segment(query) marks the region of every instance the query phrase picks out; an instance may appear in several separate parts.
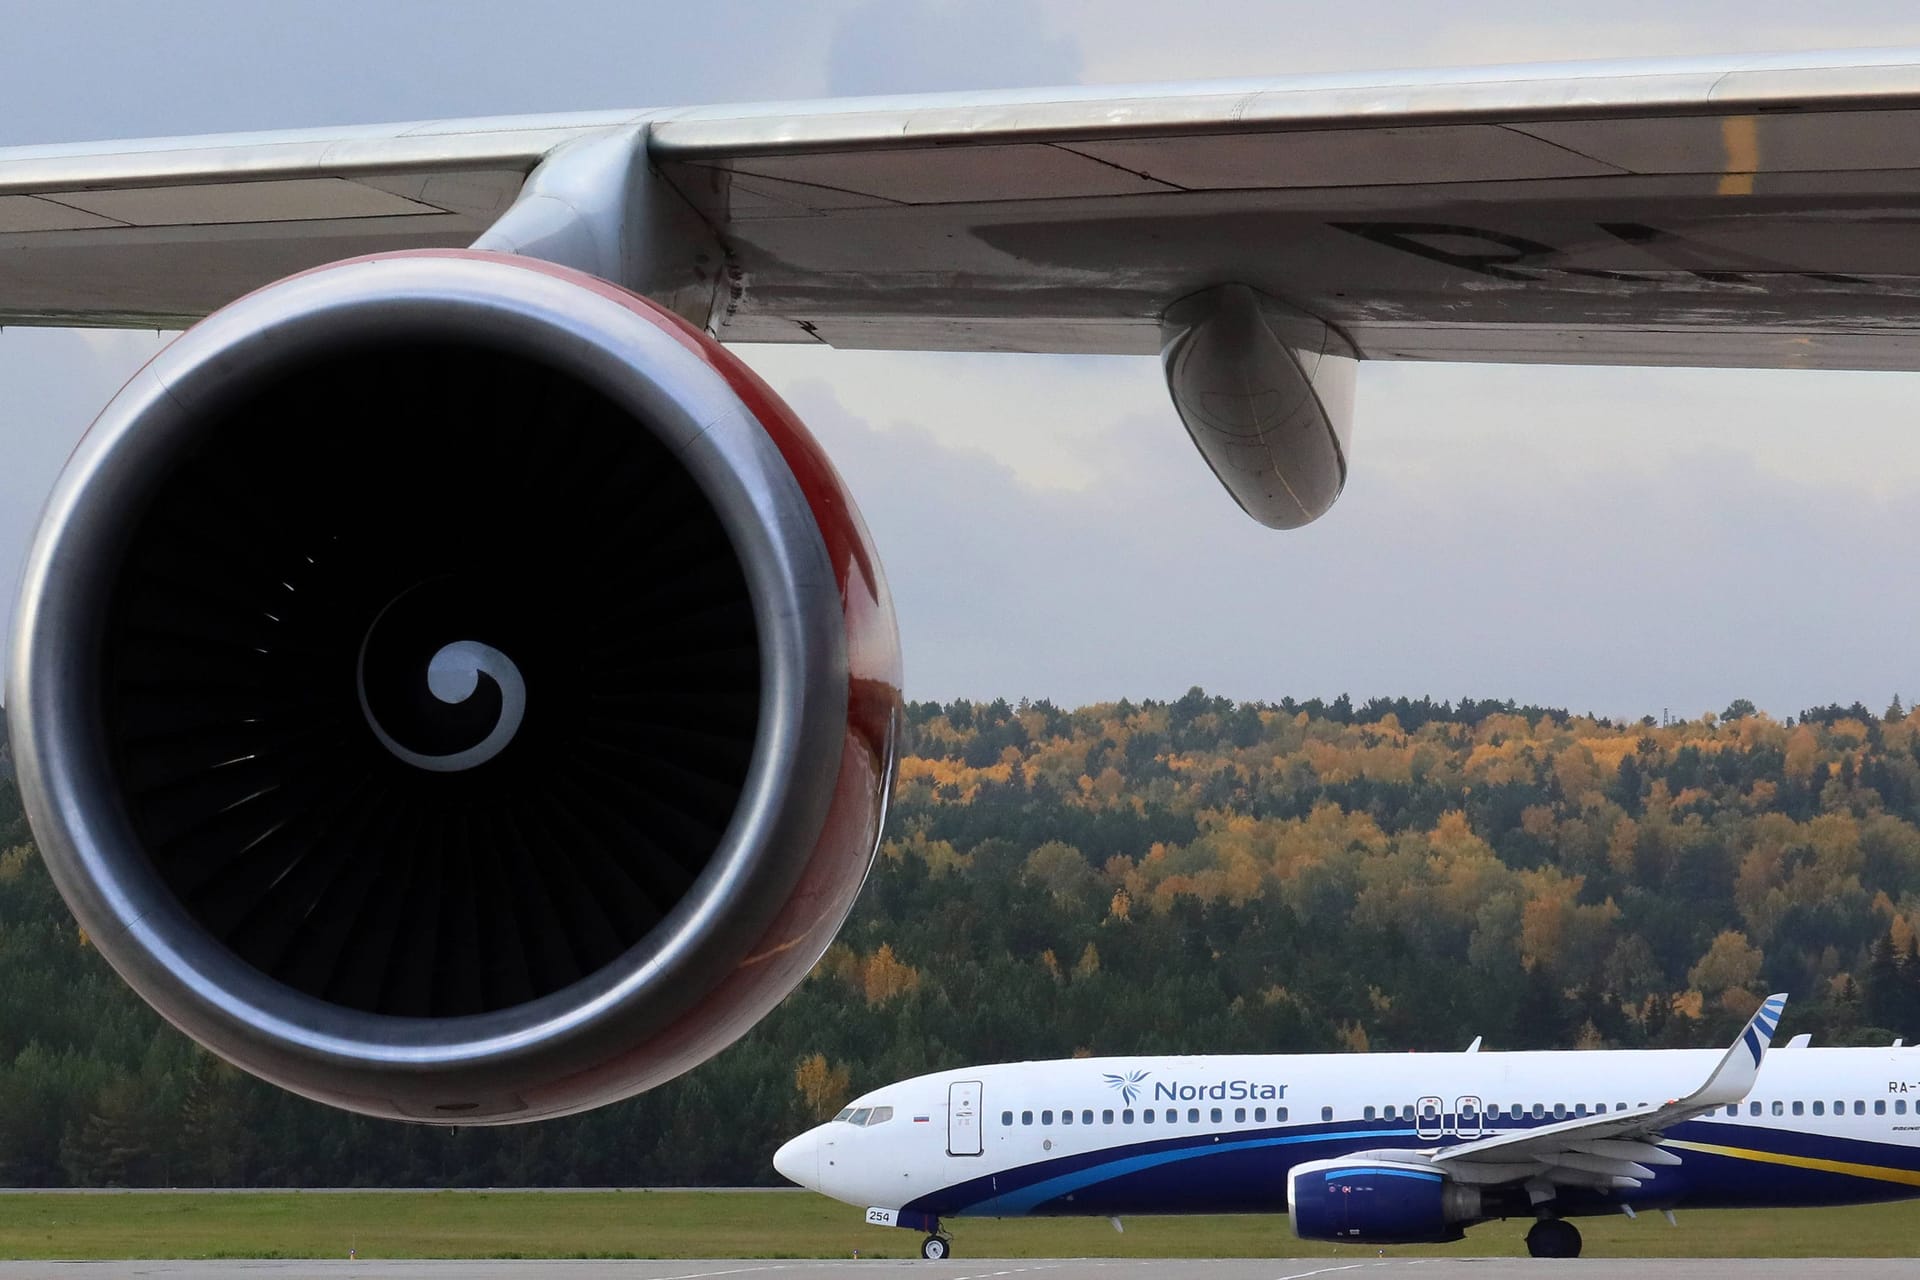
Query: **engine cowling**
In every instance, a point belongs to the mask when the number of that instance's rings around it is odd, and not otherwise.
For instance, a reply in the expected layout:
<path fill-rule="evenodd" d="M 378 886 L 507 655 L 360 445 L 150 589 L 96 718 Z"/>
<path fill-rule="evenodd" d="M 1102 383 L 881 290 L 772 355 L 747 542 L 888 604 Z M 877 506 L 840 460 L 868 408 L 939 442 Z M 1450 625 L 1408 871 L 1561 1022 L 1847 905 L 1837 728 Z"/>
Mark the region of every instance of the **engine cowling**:
<path fill-rule="evenodd" d="M 172 343 L 115 398 L 81 443 L 54 491 L 23 575 L 8 680 L 8 718 L 25 805 L 51 872 L 91 942 L 164 1017 L 219 1054 L 294 1091 L 363 1113 L 446 1123 L 506 1122 L 578 1111 L 667 1081 L 737 1038 L 805 976 L 849 911 L 876 850 L 893 771 L 900 708 L 898 638 L 881 569 L 843 484 L 792 412 L 732 354 L 657 306 L 588 275 L 512 255 L 432 251 L 347 260 L 278 282 L 216 313 Z"/>
<path fill-rule="evenodd" d="M 1465 1225 L 1482 1218 L 1480 1190 L 1453 1182 L 1438 1171 L 1420 1165 L 1381 1161 L 1328 1160 L 1304 1163 L 1291 1169 L 1288 1178 L 1288 1205 L 1295 1233 L 1302 1239 L 1358 1243 L 1435 1243 L 1461 1239 Z"/>

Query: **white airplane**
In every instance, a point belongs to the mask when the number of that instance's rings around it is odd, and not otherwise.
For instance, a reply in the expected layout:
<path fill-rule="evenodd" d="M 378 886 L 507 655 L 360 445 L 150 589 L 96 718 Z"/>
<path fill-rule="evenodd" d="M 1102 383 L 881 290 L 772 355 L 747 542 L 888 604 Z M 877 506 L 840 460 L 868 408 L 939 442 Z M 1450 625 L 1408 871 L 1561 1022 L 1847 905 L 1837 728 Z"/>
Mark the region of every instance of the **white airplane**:
<path fill-rule="evenodd" d="M 1766 999 L 1729 1050 L 1500 1051 L 1429 1054 L 1221 1056 L 1084 1059 L 995 1065 L 934 1073 L 875 1090 L 778 1149 L 773 1164 L 789 1180 L 864 1209 L 868 1223 L 925 1231 L 924 1257 L 946 1258 L 952 1245 L 941 1224 L 950 1218 L 1288 1212 L 1300 1238 L 1361 1244 L 1456 1241 L 1474 1223 L 1513 1217 L 1536 1219 L 1525 1240 L 1533 1256 L 1576 1257 L 1582 1245 L 1573 1217 L 1693 1207 L 1782 1207 L 1866 1203 L 1920 1196 L 1920 1052 L 1906 1048 L 1768 1048 L 1787 996 Z"/>
<path fill-rule="evenodd" d="M 23 799 L 47 864 L 94 946 L 170 1021 L 247 1070 L 339 1107 L 437 1123 L 501 1123 L 575 1111 L 660 1084 L 734 1041 L 808 973 L 849 911 L 878 845 L 900 726 L 900 654 L 885 580 L 850 497 L 808 432 L 725 343 L 1158 355 L 1176 415 L 1231 498 L 1261 524 L 1292 529 L 1326 512 L 1347 480 L 1358 359 L 1920 369 L 1920 50 L 1342 75 L 610 112 L 0 149 L 0 324 L 186 329 L 105 408 L 62 472 L 20 576 L 4 699 Z"/>

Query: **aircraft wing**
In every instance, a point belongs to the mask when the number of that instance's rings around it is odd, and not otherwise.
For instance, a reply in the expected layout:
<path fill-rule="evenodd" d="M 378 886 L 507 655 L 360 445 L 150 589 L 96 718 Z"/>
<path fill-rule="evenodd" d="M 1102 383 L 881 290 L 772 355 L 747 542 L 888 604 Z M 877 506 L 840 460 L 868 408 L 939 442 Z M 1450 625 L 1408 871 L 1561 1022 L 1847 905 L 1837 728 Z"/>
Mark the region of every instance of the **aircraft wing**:
<path fill-rule="evenodd" d="M 1149 353 L 1162 347 L 1161 318 L 1177 300 L 1217 283 L 1243 283 L 1331 326 L 1355 353 L 1370 358 L 1920 369 L 1920 49 L 1736 59 L 1604 63 L 722 107 L 0 150 L 0 323 L 177 326 L 285 273 L 370 250 L 471 244 L 512 202 L 528 174 L 556 147 L 600 133 L 643 130 L 649 169 L 706 222 L 722 256 L 700 318 L 724 340 L 818 342 L 848 347 Z"/>
<path fill-rule="evenodd" d="M 1506 1182 L 1529 1178 L 1605 1186 L 1632 1186 L 1653 1172 L 1646 1166 L 1680 1164 L 1681 1157 L 1656 1144 L 1663 1129 L 1744 1099 L 1752 1087 L 1787 1000 L 1787 994 L 1773 994 L 1764 1001 L 1705 1081 L 1687 1094 L 1665 1102 L 1494 1135 L 1430 1153 L 1431 1165 L 1464 1182 Z"/>

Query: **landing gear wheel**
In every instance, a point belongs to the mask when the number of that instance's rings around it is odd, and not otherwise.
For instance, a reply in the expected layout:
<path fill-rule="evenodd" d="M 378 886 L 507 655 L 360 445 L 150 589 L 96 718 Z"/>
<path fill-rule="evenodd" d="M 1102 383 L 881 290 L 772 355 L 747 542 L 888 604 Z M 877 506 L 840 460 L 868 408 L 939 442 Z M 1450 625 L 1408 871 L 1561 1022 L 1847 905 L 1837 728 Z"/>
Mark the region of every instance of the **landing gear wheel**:
<path fill-rule="evenodd" d="M 1583 1239 L 1574 1224 L 1561 1219 L 1541 1219 L 1527 1232 L 1526 1243 L 1530 1256 L 1537 1258 L 1579 1258 Z"/>
<path fill-rule="evenodd" d="M 921 1248 L 922 1258 L 929 1260 L 943 1260 L 950 1256 L 950 1241 L 940 1235 L 929 1235 L 923 1242 Z"/>

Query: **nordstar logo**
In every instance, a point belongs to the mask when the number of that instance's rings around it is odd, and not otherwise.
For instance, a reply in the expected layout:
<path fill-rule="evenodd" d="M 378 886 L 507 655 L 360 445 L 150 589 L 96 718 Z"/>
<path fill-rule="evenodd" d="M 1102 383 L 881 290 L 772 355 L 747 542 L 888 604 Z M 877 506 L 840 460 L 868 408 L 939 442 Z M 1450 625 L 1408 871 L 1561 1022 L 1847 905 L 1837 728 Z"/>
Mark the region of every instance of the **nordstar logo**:
<path fill-rule="evenodd" d="M 1225 1100 L 1284 1100 L 1287 1086 L 1243 1079 L 1237 1079 L 1204 1084 L 1173 1082 L 1154 1082 L 1153 1099 L 1166 1101 Z"/>
<path fill-rule="evenodd" d="M 1143 1081 L 1151 1074 L 1144 1070 L 1138 1070 L 1124 1075 L 1107 1073 L 1104 1077 L 1110 1087 L 1120 1092 L 1126 1105 L 1131 1106 L 1140 1094 Z"/>

